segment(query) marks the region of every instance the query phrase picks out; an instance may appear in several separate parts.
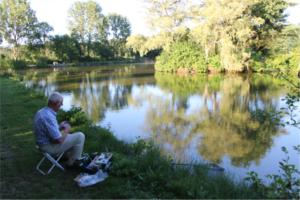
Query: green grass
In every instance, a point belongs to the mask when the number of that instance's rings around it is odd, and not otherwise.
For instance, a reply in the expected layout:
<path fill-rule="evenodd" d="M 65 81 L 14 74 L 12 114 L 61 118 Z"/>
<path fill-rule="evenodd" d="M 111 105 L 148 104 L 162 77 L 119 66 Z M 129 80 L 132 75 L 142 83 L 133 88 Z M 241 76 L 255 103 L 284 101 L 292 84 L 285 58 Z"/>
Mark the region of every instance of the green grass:
<path fill-rule="evenodd" d="M 79 188 L 73 180 L 80 171 L 73 170 L 62 172 L 56 168 L 49 176 L 41 176 L 35 169 L 37 162 L 41 159 L 41 155 L 35 150 L 34 139 L 32 131 L 32 120 L 36 111 L 45 105 L 46 99 L 44 96 L 26 88 L 17 81 L 2 77 L 0 77 L 0 126 L 1 138 L 0 142 L 1 152 L 1 169 L 0 173 L 1 177 L 1 193 L 0 198 L 53 198 L 57 199 L 62 198 L 66 199 L 81 198 L 113 199 L 116 198 L 240 198 L 263 198 L 263 196 L 241 183 L 235 183 L 229 178 L 223 175 L 214 177 L 208 176 L 207 169 L 203 166 L 198 166 L 194 168 L 192 173 L 186 169 L 178 168 L 174 169 L 170 160 L 160 155 L 159 150 L 152 145 L 141 141 L 134 144 L 126 144 L 116 139 L 109 130 L 85 125 L 76 128 L 85 133 L 86 137 L 85 147 L 84 151 L 89 153 L 105 151 L 107 149 L 114 154 L 113 161 L 113 165 L 108 178 L 104 181 L 93 186 L 85 188 Z"/>

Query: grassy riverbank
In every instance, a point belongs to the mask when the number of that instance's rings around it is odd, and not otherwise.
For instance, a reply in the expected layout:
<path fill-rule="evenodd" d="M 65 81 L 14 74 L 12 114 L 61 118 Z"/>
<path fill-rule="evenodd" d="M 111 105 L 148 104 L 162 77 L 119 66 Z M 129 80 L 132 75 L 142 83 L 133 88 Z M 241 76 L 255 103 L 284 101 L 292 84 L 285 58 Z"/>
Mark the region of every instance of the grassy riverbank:
<path fill-rule="evenodd" d="M 83 125 L 77 128 L 86 134 L 85 152 L 100 152 L 106 149 L 114 153 L 113 165 L 108 178 L 103 182 L 87 188 L 79 188 L 73 180 L 79 172 L 78 170 L 71 170 L 64 173 L 56 169 L 49 176 L 43 176 L 36 172 L 35 167 L 41 156 L 34 148 L 34 138 L 32 132 L 32 120 L 34 115 L 37 110 L 45 105 L 46 99 L 43 95 L 26 88 L 17 81 L 2 77 L 0 77 L 0 125 L 1 141 L 0 139 L 1 155 L 1 198 L 91 198 L 207 198 L 262 198 L 264 197 L 242 184 L 236 184 L 229 178 L 222 175 L 213 177 L 208 175 L 206 167 L 201 166 L 195 167 L 192 174 L 187 170 L 173 167 L 170 160 L 159 155 L 159 151 L 152 146 L 140 141 L 138 143 L 129 145 L 119 141 L 107 130 L 100 128 Z"/>

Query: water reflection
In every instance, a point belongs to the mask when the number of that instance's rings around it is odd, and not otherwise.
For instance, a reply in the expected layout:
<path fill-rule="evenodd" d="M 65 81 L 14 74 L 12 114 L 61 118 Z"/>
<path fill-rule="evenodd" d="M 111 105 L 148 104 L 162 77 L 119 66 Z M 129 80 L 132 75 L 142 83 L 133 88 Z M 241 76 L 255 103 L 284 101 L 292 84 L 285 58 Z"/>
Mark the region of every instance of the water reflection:
<path fill-rule="evenodd" d="M 27 87 L 31 87 L 43 92 L 47 96 L 54 91 L 59 91 L 65 96 L 71 96 L 70 101 L 71 102 L 65 101 L 64 109 L 67 109 L 74 105 L 82 107 L 90 119 L 95 123 L 102 120 L 107 109 L 112 110 L 119 110 L 128 105 L 128 97 L 131 92 L 132 87 L 135 85 L 141 85 L 146 83 L 150 84 L 154 81 L 153 77 L 149 77 L 148 74 L 153 74 L 153 69 L 146 66 L 136 70 L 136 66 L 132 65 L 133 66 L 116 66 L 111 69 L 103 68 L 95 68 L 89 67 L 83 69 L 77 68 L 63 68 L 52 70 L 24 71 L 26 72 L 20 72 Z"/>
<path fill-rule="evenodd" d="M 160 73 L 154 75 L 153 68 L 148 66 L 143 66 L 130 65 L 130 66 L 63 68 L 56 70 L 35 70 L 19 72 L 26 85 L 43 92 L 47 96 L 53 91 L 59 91 L 65 96 L 64 109 L 69 109 L 72 105 L 81 106 L 94 123 L 104 125 L 109 124 L 117 137 L 127 142 L 133 142 L 138 137 L 149 138 L 162 148 L 163 152 L 170 155 L 178 162 L 195 162 L 202 160 L 219 163 L 227 169 L 237 171 L 241 168 L 242 174 L 249 170 L 255 170 L 264 175 L 266 162 L 276 166 L 281 157 L 271 153 L 280 151 L 280 146 L 284 145 L 291 149 L 291 146 L 298 144 L 300 139 L 295 130 L 288 127 L 284 129 L 278 125 L 282 119 L 276 114 L 280 107 L 285 106 L 280 99 L 285 95 L 286 91 L 280 84 L 280 80 L 264 75 L 239 76 L 235 75 L 214 75 L 182 76 Z M 291 155 L 291 162 L 297 164 L 300 159 L 295 155 Z M 274 167 L 271 172 L 277 173 L 278 169 Z"/>
<path fill-rule="evenodd" d="M 188 148 L 191 143 L 197 140 L 197 148 L 200 155 L 206 160 L 219 163 L 224 156 L 229 156 L 234 166 L 246 166 L 252 161 L 258 162 L 272 145 L 272 138 L 281 133 L 278 124 L 279 120 L 275 112 L 278 109 L 279 97 L 282 92 L 279 87 L 275 88 L 270 92 L 268 85 L 273 88 L 275 83 L 270 79 L 262 82 L 253 80 L 249 77 L 235 76 L 214 76 L 212 81 L 210 77 L 202 76 L 187 78 L 164 74 L 156 74 L 157 85 L 174 95 L 168 100 L 157 99 L 156 101 L 151 101 L 152 105 L 147 114 L 147 118 L 149 129 L 152 132 L 157 143 L 164 144 L 168 144 L 168 149 L 177 152 L 177 160 L 182 161 L 186 160 L 186 154 L 182 151 Z M 188 93 L 183 89 L 184 85 L 180 78 L 187 84 L 198 83 L 188 87 Z M 191 101 L 191 96 L 186 95 L 189 93 L 194 99 L 197 98 L 197 101 Z M 192 109 L 196 104 L 198 104 L 198 109 Z"/>

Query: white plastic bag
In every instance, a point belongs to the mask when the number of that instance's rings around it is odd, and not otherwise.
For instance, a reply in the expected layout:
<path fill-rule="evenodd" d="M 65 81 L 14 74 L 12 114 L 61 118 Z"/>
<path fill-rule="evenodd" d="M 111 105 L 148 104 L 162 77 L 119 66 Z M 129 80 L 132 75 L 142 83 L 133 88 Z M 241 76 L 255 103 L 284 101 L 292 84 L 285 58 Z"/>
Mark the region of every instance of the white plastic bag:
<path fill-rule="evenodd" d="M 77 176 L 77 177 L 73 180 L 77 182 L 78 186 L 83 187 L 90 186 L 96 184 L 96 183 L 104 181 L 108 176 L 108 174 L 107 173 L 102 171 L 103 170 L 98 170 L 96 173 L 91 175 L 87 173 L 82 173 Z"/>

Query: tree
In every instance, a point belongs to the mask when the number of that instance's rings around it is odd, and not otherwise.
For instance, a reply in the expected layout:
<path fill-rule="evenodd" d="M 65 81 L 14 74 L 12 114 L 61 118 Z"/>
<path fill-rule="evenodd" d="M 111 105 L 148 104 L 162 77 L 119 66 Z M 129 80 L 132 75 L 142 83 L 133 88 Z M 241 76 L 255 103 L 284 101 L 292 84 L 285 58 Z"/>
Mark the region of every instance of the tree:
<path fill-rule="evenodd" d="M 126 44 L 127 48 L 131 48 L 132 49 L 134 53 L 139 53 L 140 56 L 144 56 L 148 51 L 146 47 L 145 48 L 145 44 L 147 40 L 147 38 L 145 36 L 141 35 L 132 35 L 134 36 L 130 36 L 127 38 L 127 42 Z"/>
<path fill-rule="evenodd" d="M 173 43 L 187 41 L 191 40 L 198 43 L 200 48 L 204 48 L 205 59 L 209 66 L 222 65 L 216 66 L 218 70 L 237 71 L 251 71 L 250 62 L 256 55 L 258 51 L 266 56 L 269 50 L 269 44 L 280 32 L 284 26 L 285 18 L 284 11 L 288 5 L 287 0 L 211 0 L 198 1 L 178 0 L 145 0 L 148 4 L 149 23 L 157 30 L 159 34 L 147 39 L 144 49 L 152 49 L 155 45 L 160 44 L 164 51 L 168 51 Z M 187 28 L 188 23 L 190 29 Z"/>
<path fill-rule="evenodd" d="M 127 18 L 117 14 L 109 14 L 107 17 L 107 18 L 109 29 L 110 44 L 114 50 L 115 54 L 115 57 L 122 56 L 125 52 L 126 50 L 125 45 L 127 37 L 131 34 L 131 27 L 128 19 Z"/>
<path fill-rule="evenodd" d="M 128 19 L 127 18 L 117 14 L 110 14 L 107 16 L 109 28 L 109 36 L 112 38 L 119 40 L 126 40 L 126 39 L 131 33 L 131 27 Z"/>
<path fill-rule="evenodd" d="M 16 61 L 19 55 L 18 49 L 21 44 L 26 42 L 31 33 L 34 28 L 34 25 L 37 21 L 37 17 L 36 19 L 35 13 L 30 7 L 29 3 L 25 0 L 3 0 L 0 5 L 0 11 L 1 9 L 0 18 L 0 32 L 3 36 L 5 40 L 9 43 L 13 45 L 13 57 Z"/>
<path fill-rule="evenodd" d="M 101 13 L 102 9 L 96 2 L 90 0 L 86 2 L 75 2 L 69 11 L 69 28 L 70 32 L 78 36 L 79 41 L 83 47 L 84 52 L 86 52 L 88 57 L 90 56 L 91 44 L 93 42 L 106 40 L 107 34 L 107 25 L 103 14 Z"/>
<path fill-rule="evenodd" d="M 55 54 L 59 60 L 66 62 L 70 62 L 76 60 L 78 60 L 81 53 L 80 52 L 79 44 L 75 38 L 71 36 L 65 35 L 61 36 L 57 35 L 51 39 L 51 47 L 50 47 Z"/>
<path fill-rule="evenodd" d="M 50 37 L 49 34 L 51 32 L 54 30 L 52 26 L 51 26 L 46 22 L 39 22 L 41 23 L 36 23 L 34 26 L 34 30 L 33 28 L 32 33 L 29 38 L 29 43 L 35 45 L 33 44 L 44 45 L 49 38 Z"/>
<path fill-rule="evenodd" d="M 206 59 L 214 55 L 219 55 L 221 59 L 221 66 L 227 70 L 241 71 L 250 70 L 249 62 L 255 52 L 265 49 L 269 41 L 282 29 L 284 20 L 284 10 L 288 5 L 285 0 L 265 0 L 224 0 L 220 1 L 210 0 L 206 0 L 203 5 L 200 6 L 199 11 L 195 17 L 197 20 L 198 27 L 193 30 L 194 39 L 199 42 L 199 44 L 205 48 Z"/>
<path fill-rule="evenodd" d="M 147 6 L 148 22 L 151 28 L 157 32 L 158 34 L 152 37 L 148 38 L 147 42 L 145 45 L 148 51 L 162 48 L 167 50 L 171 46 L 173 42 L 176 42 L 177 35 L 186 30 L 186 24 L 190 18 L 190 14 L 188 9 L 189 5 L 189 0 L 145 0 Z"/>
<path fill-rule="evenodd" d="M 151 27 L 159 31 L 160 32 L 172 32 L 177 28 L 183 24 L 187 18 L 188 14 L 187 11 L 187 0 L 144 0 L 147 4 L 147 11 L 149 23 Z"/>
<path fill-rule="evenodd" d="M 253 50 L 258 51 L 264 50 L 268 47 L 268 42 L 275 36 L 284 28 L 284 24 L 286 16 L 284 11 L 288 6 L 287 0 L 260 0 L 251 7 L 251 16 L 254 18 L 260 19 L 261 23 L 255 24 L 251 27 L 254 32 L 254 34 L 251 39 L 253 40 Z"/>

